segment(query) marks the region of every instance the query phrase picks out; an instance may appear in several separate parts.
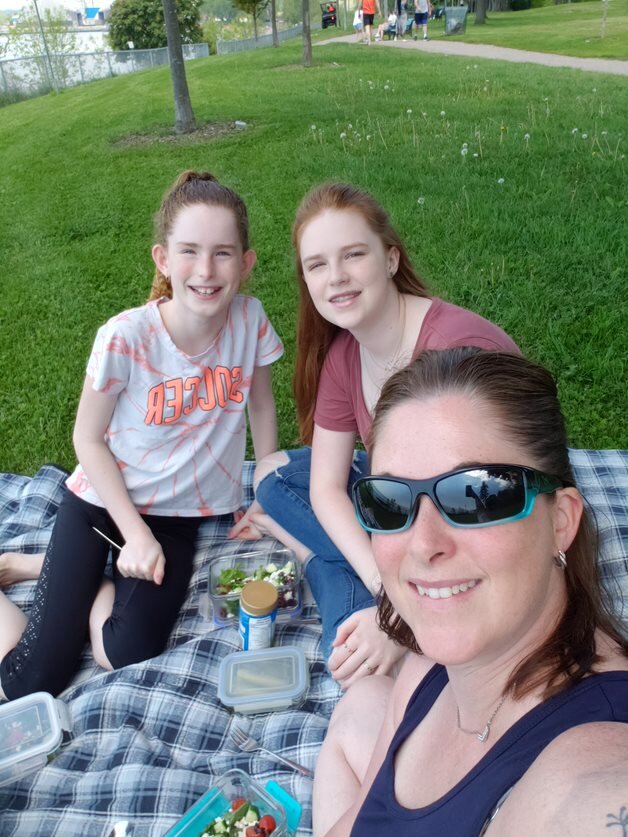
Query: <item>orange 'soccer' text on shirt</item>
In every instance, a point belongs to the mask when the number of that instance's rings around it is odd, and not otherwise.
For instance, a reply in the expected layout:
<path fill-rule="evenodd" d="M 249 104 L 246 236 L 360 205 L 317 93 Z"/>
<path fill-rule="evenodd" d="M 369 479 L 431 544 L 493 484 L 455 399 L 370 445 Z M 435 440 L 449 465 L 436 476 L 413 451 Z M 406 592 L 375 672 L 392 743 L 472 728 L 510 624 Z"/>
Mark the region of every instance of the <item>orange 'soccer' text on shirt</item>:
<path fill-rule="evenodd" d="M 203 377 L 197 376 L 173 379 L 157 384 L 148 391 L 146 413 L 144 421 L 146 425 L 174 424 L 182 415 L 189 415 L 198 409 L 209 413 L 217 407 L 224 408 L 229 401 L 241 404 L 245 397 L 241 391 L 242 379 L 242 367 L 229 368 L 217 365 L 214 369 L 206 367 Z M 191 392 L 191 399 L 185 406 L 185 396 Z"/>

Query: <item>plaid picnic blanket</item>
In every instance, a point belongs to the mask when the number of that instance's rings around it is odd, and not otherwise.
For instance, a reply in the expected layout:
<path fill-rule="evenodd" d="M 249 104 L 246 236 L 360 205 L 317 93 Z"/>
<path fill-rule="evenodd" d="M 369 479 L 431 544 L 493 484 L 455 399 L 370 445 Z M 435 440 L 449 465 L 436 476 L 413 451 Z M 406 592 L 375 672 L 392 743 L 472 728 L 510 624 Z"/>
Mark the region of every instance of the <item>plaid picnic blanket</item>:
<path fill-rule="evenodd" d="M 202 524 L 194 574 L 187 599 L 166 650 L 160 657 L 107 674 L 95 666 L 87 649 L 75 682 L 61 696 L 70 708 L 74 731 L 59 755 L 44 768 L 0 790 L 0 831 L 1 835 L 60 837 L 75 835 L 105 837 L 118 820 L 131 820 L 136 837 L 162 836 L 225 771 L 238 766 L 262 784 L 274 778 L 304 806 L 297 837 L 311 834 L 311 781 L 264 758 L 259 753 L 243 754 L 229 738 L 232 724 L 242 725 L 243 715 L 237 718 L 217 700 L 218 668 L 223 657 L 240 647 L 236 628 L 214 629 L 203 615 L 209 560 L 232 550 L 249 551 L 250 545 L 225 541 L 227 524 L 223 519 Z M 320 627 L 302 621 L 316 616 L 316 608 L 306 593 L 302 619 L 278 625 L 277 642 L 302 647 L 309 663 L 310 685 L 305 703 L 297 709 L 247 716 L 251 734 L 267 747 L 313 768 L 332 712 L 341 692 L 325 671 L 320 651 Z M 601 535 L 601 573 L 609 594 L 628 625 L 628 451 L 575 451 L 571 455 L 578 483 L 596 516 Z M 32 478 L 8 474 L 0 475 L 0 551 L 38 552 L 46 548 L 66 475 L 55 466 L 45 466 Z M 34 584 L 25 582 L 10 589 L 10 597 L 27 610 L 32 599 Z M 244 480 L 250 502 L 253 463 L 245 463 Z M 267 540 L 269 550 L 277 545 Z"/>

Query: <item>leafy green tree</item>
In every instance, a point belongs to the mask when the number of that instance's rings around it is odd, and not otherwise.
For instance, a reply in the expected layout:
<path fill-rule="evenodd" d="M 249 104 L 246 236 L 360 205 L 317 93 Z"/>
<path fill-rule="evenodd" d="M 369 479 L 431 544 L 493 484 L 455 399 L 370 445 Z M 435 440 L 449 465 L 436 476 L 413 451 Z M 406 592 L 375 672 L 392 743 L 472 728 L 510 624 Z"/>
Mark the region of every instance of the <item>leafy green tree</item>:
<path fill-rule="evenodd" d="M 44 87 L 49 88 L 65 87 L 69 71 L 65 56 L 77 51 L 77 38 L 74 32 L 69 29 L 65 13 L 62 8 L 47 8 L 37 17 L 33 7 L 25 7 L 20 13 L 16 25 L 9 30 L 9 39 L 15 46 L 13 51 L 21 57 L 39 59 L 31 65 L 37 70 L 30 70 L 40 76 L 40 80 Z"/>
<path fill-rule="evenodd" d="M 128 50 L 128 42 L 132 42 L 135 49 L 149 49 L 167 46 L 167 39 L 163 8 L 161 0 L 114 0 L 111 9 L 109 21 L 109 40 L 113 50 Z M 201 0 L 178 0 L 176 17 L 178 21 L 182 43 L 191 43 L 202 42 L 203 35 L 200 23 L 200 10 Z"/>
<path fill-rule="evenodd" d="M 242 11 L 252 16 L 253 20 L 254 34 L 256 41 L 258 36 L 257 26 L 257 22 L 260 16 L 267 6 L 270 0 L 235 0 L 236 6 Z"/>

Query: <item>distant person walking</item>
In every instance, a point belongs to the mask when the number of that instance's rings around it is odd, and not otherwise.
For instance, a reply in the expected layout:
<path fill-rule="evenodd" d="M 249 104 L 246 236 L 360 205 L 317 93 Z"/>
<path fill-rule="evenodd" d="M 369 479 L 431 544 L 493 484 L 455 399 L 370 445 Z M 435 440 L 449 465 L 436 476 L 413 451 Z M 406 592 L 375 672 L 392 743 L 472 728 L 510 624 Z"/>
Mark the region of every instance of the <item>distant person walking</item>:
<path fill-rule="evenodd" d="M 353 25 L 354 30 L 356 33 L 356 39 L 359 43 L 362 39 L 363 35 L 363 14 L 361 4 L 356 9 L 354 14 Z"/>
<path fill-rule="evenodd" d="M 365 34 L 365 42 L 370 45 L 372 42 L 372 29 L 374 22 L 375 14 L 377 9 L 377 14 L 381 16 L 380 0 L 364 0 L 362 5 L 363 17 L 363 22 Z"/>
<path fill-rule="evenodd" d="M 418 39 L 418 34 L 419 26 L 422 26 L 423 34 L 423 40 L 425 41 L 429 40 L 427 29 L 428 19 L 432 12 L 432 8 L 430 0 L 417 0 L 417 3 L 414 18 L 417 32 L 414 36 L 414 40 Z"/>

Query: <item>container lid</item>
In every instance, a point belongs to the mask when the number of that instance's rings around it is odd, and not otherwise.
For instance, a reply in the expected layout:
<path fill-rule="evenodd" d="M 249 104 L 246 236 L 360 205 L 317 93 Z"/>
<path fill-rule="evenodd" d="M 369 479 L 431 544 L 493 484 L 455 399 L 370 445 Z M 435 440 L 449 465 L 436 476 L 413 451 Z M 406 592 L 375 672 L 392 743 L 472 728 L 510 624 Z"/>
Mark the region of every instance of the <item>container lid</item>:
<path fill-rule="evenodd" d="M 71 727 L 69 712 L 65 704 L 46 692 L 38 692 L 4 704 L 0 708 L 0 785 L 13 781 L 18 777 L 44 764 L 48 758 L 61 744 L 64 730 L 70 731 Z"/>
<path fill-rule="evenodd" d="M 263 616 L 272 612 L 275 608 L 277 604 L 278 596 L 277 588 L 270 582 L 261 580 L 247 582 L 244 586 L 241 592 L 241 605 L 251 616 Z"/>
<path fill-rule="evenodd" d="M 271 648 L 231 653 L 222 659 L 219 672 L 218 695 L 221 702 L 237 710 L 246 710 L 247 705 L 260 706 L 259 711 L 264 711 L 264 703 L 275 705 L 284 702 L 288 705 L 303 696 L 308 684 L 308 669 L 304 652 L 301 648 L 289 646 L 280 646 Z"/>

